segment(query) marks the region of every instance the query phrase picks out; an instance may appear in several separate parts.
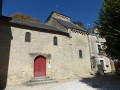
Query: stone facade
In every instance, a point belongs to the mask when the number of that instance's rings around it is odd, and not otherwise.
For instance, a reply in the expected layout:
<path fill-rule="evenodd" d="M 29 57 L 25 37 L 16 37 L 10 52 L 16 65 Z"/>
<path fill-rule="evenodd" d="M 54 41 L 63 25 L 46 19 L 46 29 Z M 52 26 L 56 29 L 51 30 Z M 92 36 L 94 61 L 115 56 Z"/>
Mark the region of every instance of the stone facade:
<path fill-rule="evenodd" d="M 73 77 L 80 76 L 82 76 L 82 73 L 84 77 L 84 74 L 86 74 L 81 72 L 89 72 L 90 70 L 91 65 L 90 67 L 90 61 L 89 50 L 88 41 L 87 32 L 83 32 L 79 30 L 71 28 L 72 27 L 68 28 L 63 24 L 65 23 L 61 23 L 55 20 L 54 18 L 56 18 L 62 20 L 64 22 L 65 20 L 66 24 L 68 21 L 68 26 L 70 22 L 71 24 L 70 19 L 70 18 L 61 14 L 54 12 L 54 14 L 53 12 L 47 20 L 45 24 L 54 26 L 58 28 L 68 32 L 70 35 L 70 39 L 69 43 L 71 51 L 70 50 L 71 54 L 71 57 L 70 57 L 72 61 L 71 60 L 70 64 L 71 62 L 70 66 L 73 66 L 71 64 L 72 64 L 76 66 L 70 67 L 72 68 L 76 68 L 74 69 L 70 72 L 75 72 L 73 73 L 77 75 Z M 79 56 L 79 50 L 81 50 L 83 55 L 83 56 L 81 59 Z M 76 61 L 76 60 L 80 60 L 81 61 Z M 70 73 L 68 76 L 71 75 Z M 67 61 L 66 64 L 68 64 Z M 80 72 L 79 73 L 79 74 L 76 73 Z M 85 67 L 87 68 L 84 68 Z"/>
<path fill-rule="evenodd" d="M 70 22 L 70 17 L 64 15 L 59 13 L 60 12 L 52 12 L 51 14 L 46 21 L 49 21 L 49 19 L 54 18 L 52 17 L 59 19 L 69 22 Z"/>
<path fill-rule="evenodd" d="M 0 61 L 0 67 L 2 68 L 0 72 L 0 80 L 4 82 L 2 83 L 7 83 L 8 86 L 19 84 L 22 84 L 34 78 L 34 61 L 37 56 L 42 56 L 46 58 L 46 76 L 48 76 L 58 80 L 60 79 L 75 78 L 89 75 L 90 70 L 91 72 L 90 57 L 89 50 L 87 33 L 86 32 L 82 32 L 74 29 L 66 29 L 65 27 L 61 26 L 59 27 L 63 27 L 61 29 L 68 31 L 71 35 L 71 37 L 68 36 L 60 33 L 57 33 L 50 31 L 49 32 L 45 31 L 41 28 L 38 30 L 35 29 L 30 27 L 28 28 L 23 26 L 15 25 L 11 25 L 4 23 L 0 23 L 0 43 L 3 43 L 1 44 L 0 45 L 0 56 L 1 60 Z M 31 41 L 29 42 L 25 42 L 25 36 L 26 32 L 32 33 L 31 34 Z M 58 41 L 58 45 L 54 45 L 53 43 L 53 39 L 55 35 L 56 36 Z M 82 52 L 82 57 L 83 58 L 79 57 L 79 50 L 83 51 Z M 51 66 L 51 68 L 48 67 L 48 64 L 52 65 Z M 7 80 L 3 81 L 2 78 L 5 79 Z M 1 72 L 2 73 L 4 74 L 2 76 Z M 6 71 L 5 73 L 2 72 Z M 58 26 L 60 25 L 58 24 L 57 24 Z"/>
<path fill-rule="evenodd" d="M 106 54 L 101 51 L 103 50 L 100 50 L 99 49 L 100 46 L 100 49 L 102 49 L 103 44 L 102 46 L 102 44 L 105 42 L 106 42 L 104 38 L 100 38 L 99 35 L 98 35 L 96 30 L 95 29 L 94 34 L 92 33 L 88 35 L 89 41 L 90 52 L 92 64 L 92 70 L 96 72 L 95 73 L 99 72 L 103 73 L 103 69 L 104 71 L 104 73 L 110 73 L 111 71 L 111 65 L 110 60 L 106 55 Z M 102 66 L 101 70 L 100 67 L 98 66 L 102 65 Z M 103 62 L 103 66 L 102 64 Z"/>

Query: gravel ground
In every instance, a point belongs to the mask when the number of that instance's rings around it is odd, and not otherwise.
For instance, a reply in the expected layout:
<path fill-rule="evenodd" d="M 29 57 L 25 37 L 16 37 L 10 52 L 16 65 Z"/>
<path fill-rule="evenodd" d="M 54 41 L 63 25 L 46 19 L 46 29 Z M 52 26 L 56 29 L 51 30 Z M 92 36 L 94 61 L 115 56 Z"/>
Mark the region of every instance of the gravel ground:
<path fill-rule="evenodd" d="M 57 83 L 47 84 L 35 86 L 22 86 L 6 89 L 4 90 L 120 90 L 120 76 L 110 75 L 106 75 L 102 76 L 88 77 L 87 77 L 79 79 L 67 80 L 62 80 Z"/>
<path fill-rule="evenodd" d="M 94 89 L 86 84 L 81 82 L 79 82 L 79 79 L 76 79 L 72 80 L 64 80 L 57 82 L 59 83 L 54 83 L 45 85 L 31 86 L 25 86 L 12 88 L 6 89 L 4 90 L 97 90 L 95 89 Z"/>

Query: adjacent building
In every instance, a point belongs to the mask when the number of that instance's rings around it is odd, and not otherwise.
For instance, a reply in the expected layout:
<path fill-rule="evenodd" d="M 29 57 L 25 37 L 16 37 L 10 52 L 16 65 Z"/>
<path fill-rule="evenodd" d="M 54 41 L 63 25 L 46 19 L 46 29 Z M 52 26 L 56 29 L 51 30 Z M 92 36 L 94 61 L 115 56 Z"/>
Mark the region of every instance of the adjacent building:
<path fill-rule="evenodd" d="M 103 43 L 107 41 L 103 38 L 101 38 L 97 32 L 97 29 L 94 30 L 89 28 L 88 31 L 89 35 L 88 36 L 90 51 L 91 61 L 91 65 L 92 69 L 95 73 L 97 73 L 103 74 L 103 72 L 106 73 L 110 73 L 112 71 L 111 68 L 111 62 L 113 61 L 109 60 L 111 59 L 107 57 L 105 53 L 104 53 L 102 49 L 103 49 Z"/>

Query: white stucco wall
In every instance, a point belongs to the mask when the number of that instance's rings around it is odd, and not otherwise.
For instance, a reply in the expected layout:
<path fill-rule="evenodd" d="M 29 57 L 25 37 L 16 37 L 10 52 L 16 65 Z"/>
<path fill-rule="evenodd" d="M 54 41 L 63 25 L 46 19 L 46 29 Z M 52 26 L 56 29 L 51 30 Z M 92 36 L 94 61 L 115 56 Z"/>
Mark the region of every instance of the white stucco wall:
<path fill-rule="evenodd" d="M 102 54 L 99 54 L 98 47 L 98 45 L 101 45 L 102 47 L 102 43 L 105 42 L 105 39 L 100 38 L 96 38 L 96 35 L 89 35 L 89 38 L 90 42 L 89 43 L 91 47 L 90 48 L 91 52 L 91 56 L 95 56 L 95 60 L 97 61 L 97 64 L 100 64 L 100 60 L 103 60 L 104 64 L 105 73 L 111 72 L 111 69 L 110 60 L 107 56 L 106 58 L 105 52 L 102 56 Z M 109 67 L 106 67 L 107 66 Z"/>

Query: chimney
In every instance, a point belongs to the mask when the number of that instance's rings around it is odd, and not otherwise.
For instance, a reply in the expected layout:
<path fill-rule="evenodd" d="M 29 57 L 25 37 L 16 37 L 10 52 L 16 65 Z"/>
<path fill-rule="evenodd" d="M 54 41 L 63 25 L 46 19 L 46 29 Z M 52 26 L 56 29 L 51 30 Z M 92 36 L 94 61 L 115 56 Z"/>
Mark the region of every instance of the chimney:
<path fill-rule="evenodd" d="M 0 15 L 2 15 L 2 0 L 0 0 Z"/>

